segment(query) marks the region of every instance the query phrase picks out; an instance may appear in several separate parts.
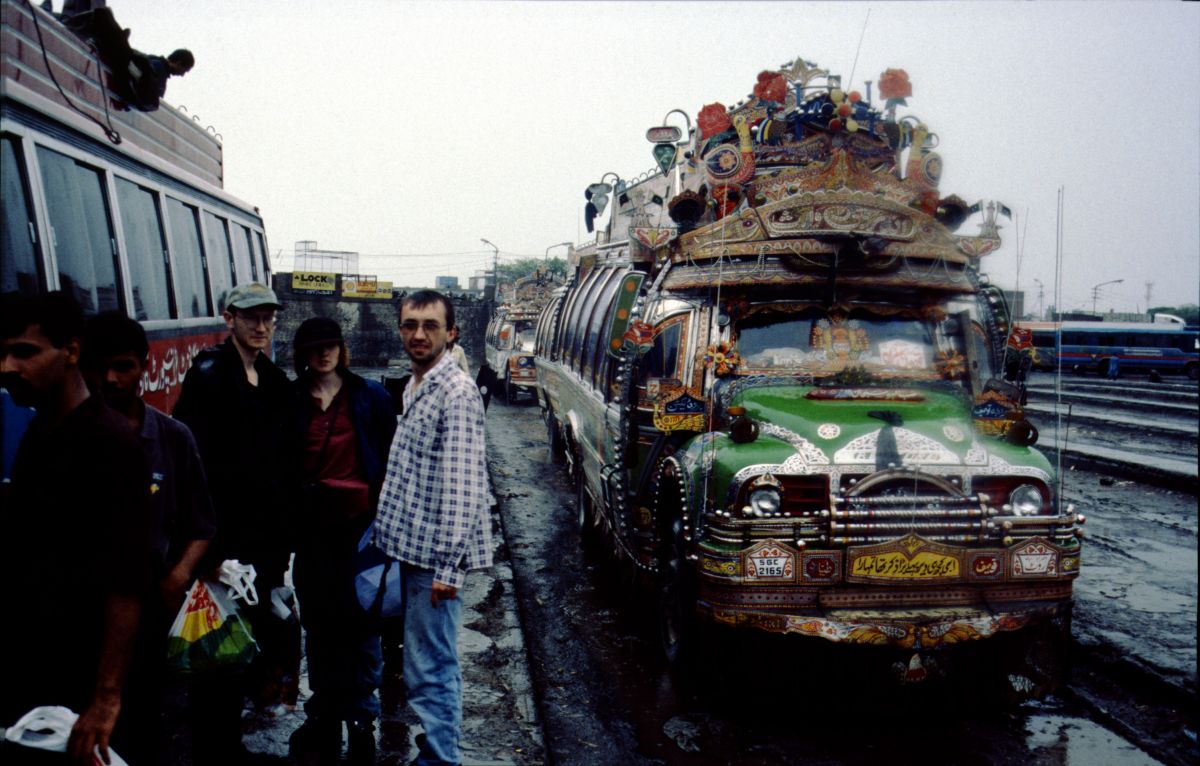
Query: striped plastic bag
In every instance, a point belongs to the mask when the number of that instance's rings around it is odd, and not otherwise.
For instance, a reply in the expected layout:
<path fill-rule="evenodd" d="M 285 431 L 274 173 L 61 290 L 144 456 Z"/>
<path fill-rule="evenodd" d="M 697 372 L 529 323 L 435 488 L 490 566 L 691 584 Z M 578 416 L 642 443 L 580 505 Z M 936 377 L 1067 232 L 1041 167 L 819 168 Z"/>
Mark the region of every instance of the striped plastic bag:
<path fill-rule="evenodd" d="M 202 672 L 218 668 L 249 665 L 258 653 L 259 648 L 245 619 L 230 596 L 228 585 L 199 578 L 193 585 L 168 634 L 168 666 L 174 670 L 184 673 Z"/>

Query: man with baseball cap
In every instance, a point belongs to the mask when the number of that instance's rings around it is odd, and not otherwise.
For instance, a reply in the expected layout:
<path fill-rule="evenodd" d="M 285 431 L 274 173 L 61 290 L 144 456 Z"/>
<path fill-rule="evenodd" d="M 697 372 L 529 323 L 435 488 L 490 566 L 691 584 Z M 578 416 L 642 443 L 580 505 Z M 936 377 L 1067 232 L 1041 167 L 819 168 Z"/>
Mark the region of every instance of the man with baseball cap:
<path fill-rule="evenodd" d="M 290 534 L 284 498 L 288 424 L 292 410 L 292 389 L 286 374 L 269 358 L 277 311 L 282 308 L 273 290 L 257 282 L 235 286 L 227 295 L 223 316 L 231 335 L 220 345 L 202 350 L 193 360 L 172 415 L 192 430 L 201 454 L 217 516 L 217 529 L 204 563 L 210 568 L 229 558 L 255 566 L 260 605 L 244 608 L 262 652 L 248 674 L 207 673 L 193 689 L 192 709 L 197 714 L 196 763 L 238 764 L 245 755 L 241 739 L 241 716 L 246 692 L 256 695 L 266 683 L 265 672 L 288 653 L 287 633 L 274 634 L 269 593 L 281 584 L 290 558 Z"/>

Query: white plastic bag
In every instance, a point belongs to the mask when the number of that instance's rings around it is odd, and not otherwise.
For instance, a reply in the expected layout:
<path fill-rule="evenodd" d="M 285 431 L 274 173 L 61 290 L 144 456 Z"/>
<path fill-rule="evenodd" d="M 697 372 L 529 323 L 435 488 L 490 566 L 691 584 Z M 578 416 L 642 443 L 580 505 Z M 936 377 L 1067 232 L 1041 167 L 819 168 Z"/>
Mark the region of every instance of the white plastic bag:
<path fill-rule="evenodd" d="M 5 740 L 19 746 L 51 752 L 66 753 L 70 733 L 79 716 L 68 708 L 60 706 L 43 706 L 34 708 L 23 716 L 11 727 L 5 731 Z M 129 766 L 110 746 L 108 750 L 111 766 Z M 103 766 L 104 762 L 97 746 L 93 755 L 95 766 Z"/>
<path fill-rule="evenodd" d="M 219 568 L 219 580 L 231 589 L 231 598 L 235 600 L 240 598 L 248 605 L 253 606 L 258 604 L 258 596 L 254 584 L 256 577 L 256 571 L 253 565 L 243 565 L 237 559 L 224 561 Z"/>

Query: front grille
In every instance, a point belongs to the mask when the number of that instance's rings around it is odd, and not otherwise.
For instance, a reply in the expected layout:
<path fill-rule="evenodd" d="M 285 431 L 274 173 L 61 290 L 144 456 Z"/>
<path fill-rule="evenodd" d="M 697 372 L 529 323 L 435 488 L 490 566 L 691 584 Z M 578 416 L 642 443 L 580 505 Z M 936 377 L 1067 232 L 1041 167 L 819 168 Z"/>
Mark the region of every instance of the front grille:
<path fill-rule="evenodd" d="M 1008 545 L 1034 537 L 1045 537 L 1060 545 L 1069 545 L 1080 532 L 1078 519 L 1070 508 L 1065 515 L 1024 517 L 1008 516 L 995 496 L 982 492 L 964 493 L 961 489 L 963 477 L 938 475 L 904 469 L 894 469 L 873 474 L 839 477 L 837 492 L 829 498 L 830 477 L 822 474 L 793 475 L 774 473 L 783 494 L 782 512 L 769 518 L 748 518 L 741 513 L 755 477 L 746 480 L 738 493 L 734 507 L 707 516 L 707 535 L 716 542 L 745 545 L 760 539 L 789 539 L 798 544 L 817 546 L 867 545 L 891 541 L 912 533 L 931 541 L 955 545 Z M 993 482 L 986 487 L 995 493 L 997 488 Z M 983 486 L 985 482 L 976 477 L 976 483 Z"/>
<path fill-rule="evenodd" d="M 934 541 L 959 543 L 983 542 L 987 539 L 989 517 L 996 514 L 976 498 L 965 496 L 944 478 L 901 472 L 884 472 L 857 483 L 851 493 L 834 496 L 830 516 L 829 541 L 838 544 L 851 545 L 888 541 L 912 532 Z"/>

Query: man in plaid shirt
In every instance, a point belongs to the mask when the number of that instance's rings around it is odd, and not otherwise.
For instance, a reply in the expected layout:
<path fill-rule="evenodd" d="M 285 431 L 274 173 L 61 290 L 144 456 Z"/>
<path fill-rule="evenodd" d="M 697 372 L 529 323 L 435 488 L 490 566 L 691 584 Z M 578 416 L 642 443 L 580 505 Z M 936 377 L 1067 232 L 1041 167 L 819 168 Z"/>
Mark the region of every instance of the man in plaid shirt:
<path fill-rule="evenodd" d="M 484 411 L 479 391 L 447 351 L 448 342 L 457 336 L 452 302 L 437 291 L 421 290 L 402 300 L 399 319 L 400 334 L 412 364 L 412 376 L 403 393 L 403 409 L 392 444 L 373 534 L 374 544 L 401 563 L 405 598 L 404 673 L 409 703 L 421 720 L 426 735 L 418 738 L 418 766 L 458 764 L 461 727 L 461 675 L 455 642 L 461 621 L 461 603 L 456 596 L 468 570 L 492 565 L 492 549 L 485 453 Z"/>

